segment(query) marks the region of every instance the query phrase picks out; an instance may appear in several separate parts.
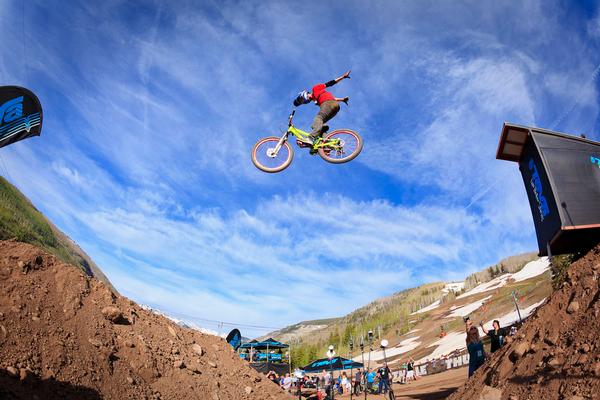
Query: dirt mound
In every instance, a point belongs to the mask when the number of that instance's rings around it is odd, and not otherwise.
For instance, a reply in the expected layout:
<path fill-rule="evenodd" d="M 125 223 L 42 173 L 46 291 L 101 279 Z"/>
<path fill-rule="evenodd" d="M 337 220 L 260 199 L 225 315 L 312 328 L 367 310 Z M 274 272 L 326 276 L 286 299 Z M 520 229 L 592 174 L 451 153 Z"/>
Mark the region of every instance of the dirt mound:
<path fill-rule="evenodd" d="M 288 399 L 278 387 L 247 366 L 223 339 L 180 327 L 167 319 L 145 310 L 125 298 L 117 296 L 103 283 L 84 275 L 81 270 L 61 262 L 55 257 L 31 245 L 10 241 L 0 241 L 0 398 L 5 399 L 235 399 Z"/>
<path fill-rule="evenodd" d="M 449 399 L 496 399 L 500 400 L 541 399 L 570 399 L 574 400 L 587 399 L 600 399 L 600 245 L 569 267 L 563 286 L 551 295 L 546 304 L 540 307 L 537 311 L 524 325 L 514 341 L 497 352 L 465 385 L 452 395 Z"/>

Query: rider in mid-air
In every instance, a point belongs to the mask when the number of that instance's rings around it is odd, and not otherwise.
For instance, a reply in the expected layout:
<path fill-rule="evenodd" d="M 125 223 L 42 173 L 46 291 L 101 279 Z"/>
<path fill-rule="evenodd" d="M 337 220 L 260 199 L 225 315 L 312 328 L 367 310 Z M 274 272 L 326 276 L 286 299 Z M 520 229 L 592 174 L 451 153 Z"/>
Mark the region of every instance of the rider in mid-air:
<path fill-rule="evenodd" d="M 343 80 L 350 78 L 350 69 L 341 76 L 326 83 L 317 84 L 312 89 L 312 93 L 305 90 L 299 93 L 293 104 L 297 107 L 303 104 L 307 104 L 313 101 L 319 106 L 320 110 L 314 119 L 311 127 L 312 131 L 307 139 L 303 140 L 306 143 L 311 145 L 329 128 L 325 123 L 330 120 L 339 112 L 340 108 L 339 101 L 344 102 L 347 106 L 349 97 L 339 98 L 334 97 L 332 93 L 328 92 L 326 88 L 330 87 Z"/>

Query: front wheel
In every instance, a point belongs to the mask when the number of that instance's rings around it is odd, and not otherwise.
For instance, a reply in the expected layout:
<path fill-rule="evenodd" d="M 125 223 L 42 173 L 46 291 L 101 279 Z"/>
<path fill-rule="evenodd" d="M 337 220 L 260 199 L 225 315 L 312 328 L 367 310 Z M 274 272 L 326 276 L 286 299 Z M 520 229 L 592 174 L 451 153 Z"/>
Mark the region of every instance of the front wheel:
<path fill-rule="evenodd" d="M 259 169 L 268 173 L 274 173 L 282 171 L 291 164 L 293 157 L 293 150 L 286 139 L 276 153 L 277 146 L 280 140 L 278 137 L 268 137 L 260 140 L 253 147 L 251 156 L 253 164 Z"/>
<path fill-rule="evenodd" d="M 352 160 L 358 156 L 362 150 L 363 146 L 363 140 L 359 134 L 349 129 L 341 129 L 328 133 L 323 139 L 324 146 L 318 148 L 319 155 L 326 161 L 332 163 L 344 163 Z"/>

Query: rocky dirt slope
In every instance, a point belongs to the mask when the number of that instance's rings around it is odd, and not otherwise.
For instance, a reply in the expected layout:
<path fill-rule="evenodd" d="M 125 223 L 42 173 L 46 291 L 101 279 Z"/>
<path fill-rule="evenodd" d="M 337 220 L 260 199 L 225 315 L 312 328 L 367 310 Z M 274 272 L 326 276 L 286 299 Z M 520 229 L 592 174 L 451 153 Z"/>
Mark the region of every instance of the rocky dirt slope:
<path fill-rule="evenodd" d="M 131 301 L 116 295 L 104 284 L 95 279 L 85 276 L 81 270 L 61 262 L 56 257 L 30 245 L 12 241 L 0 241 L 0 399 L 7 399 L 240 399 L 288 399 L 279 388 L 245 365 L 223 339 L 179 327 L 167 319 L 144 310 Z"/>
<path fill-rule="evenodd" d="M 600 245 L 569 267 L 563 287 L 553 293 L 546 304 L 540 307 L 535 314 L 526 322 L 514 341 L 495 354 L 467 383 L 449 398 L 454 400 L 477 399 L 517 400 L 534 399 L 565 399 L 569 400 L 600 399 Z"/>

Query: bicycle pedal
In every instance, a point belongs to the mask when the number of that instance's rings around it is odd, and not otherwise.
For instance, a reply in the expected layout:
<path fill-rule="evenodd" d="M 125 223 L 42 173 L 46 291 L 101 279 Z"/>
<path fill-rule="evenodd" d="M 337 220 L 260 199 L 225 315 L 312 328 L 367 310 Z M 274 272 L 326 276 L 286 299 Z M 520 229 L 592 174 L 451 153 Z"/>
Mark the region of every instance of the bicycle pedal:
<path fill-rule="evenodd" d="M 310 155 L 316 155 L 318 151 L 317 149 L 311 148 L 309 152 Z"/>

